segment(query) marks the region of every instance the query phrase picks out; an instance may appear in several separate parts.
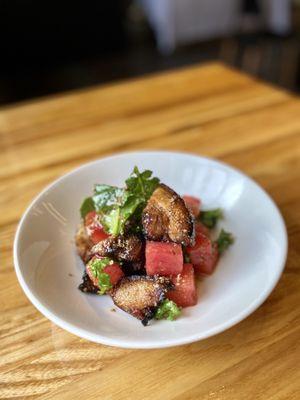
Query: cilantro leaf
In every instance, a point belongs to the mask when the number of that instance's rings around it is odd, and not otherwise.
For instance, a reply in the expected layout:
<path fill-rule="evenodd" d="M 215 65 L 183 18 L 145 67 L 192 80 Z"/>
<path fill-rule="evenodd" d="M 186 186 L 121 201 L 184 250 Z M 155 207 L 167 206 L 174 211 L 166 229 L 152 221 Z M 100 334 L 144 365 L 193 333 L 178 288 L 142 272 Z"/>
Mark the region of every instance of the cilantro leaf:
<path fill-rule="evenodd" d="M 223 229 L 222 229 L 216 241 L 218 248 L 218 252 L 221 254 L 232 244 L 234 243 L 234 238 L 232 234 L 228 232 L 227 232 Z"/>
<path fill-rule="evenodd" d="M 80 209 L 81 217 L 84 219 L 87 214 L 91 211 L 93 211 L 95 210 L 95 206 L 92 198 L 91 197 L 87 197 L 82 203 Z"/>
<path fill-rule="evenodd" d="M 165 319 L 173 321 L 174 320 L 180 315 L 181 311 L 181 310 L 176 304 L 176 303 L 170 300 L 165 299 L 156 310 L 155 317 L 157 319 Z"/>
<path fill-rule="evenodd" d="M 84 218 L 88 211 L 94 210 L 98 213 L 102 224 L 107 233 L 115 236 L 123 233 L 128 220 L 132 218 L 134 222 L 135 229 L 138 230 L 140 226 L 141 215 L 146 203 L 159 183 L 159 178 L 152 177 L 152 173 L 149 169 L 142 172 L 135 166 L 130 176 L 126 181 L 126 188 L 124 189 L 104 184 L 97 184 L 94 188 L 94 195 L 84 201 L 81 207 L 81 215 Z"/>
<path fill-rule="evenodd" d="M 110 277 L 107 273 L 103 272 L 105 267 L 113 262 L 110 258 L 106 257 L 101 259 L 95 258 L 90 261 L 88 265 L 89 265 L 90 270 L 94 277 L 98 280 L 98 284 L 99 288 L 98 294 L 102 295 L 104 294 L 114 286 L 111 284 Z"/>
<path fill-rule="evenodd" d="M 223 213 L 221 209 L 219 208 L 217 209 L 209 210 L 205 211 L 201 211 L 200 214 L 199 219 L 202 223 L 202 224 L 211 229 L 215 227 L 218 221 L 218 220 L 223 218 Z"/>
<path fill-rule="evenodd" d="M 159 179 L 154 177 L 151 178 L 152 173 L 149 169 L 141 173 L 136 166 L 130 176 L 126 181 L 126 189 L 121 189 L 114 187 L 110 187 L 106 185 L 96 185 L 94 190 L 98 192 L 93 198 L 97 208 L 102 214 L 101 221 L 105 229 L 109 234 L 116 235 L 123 233 L 127 222 L 129 219 L 134 217 L 135 221 L 135 226 L 139 226 L 142 211 L 146 204 L 146 203 L 159 183 Z"/>
<path fill-rule="evenodd" d="M 101 273 L 99 279 L 98 278 L 99 285 L 99 289 L 98 293 L 99 295 L 103 295 L 107 293 L 106 292 L 112 288 L 113 286 L 111 283 L 110 276 L 106 273 Z"/>
<path fill-rule="evenodd" d="M 151 178 L 152 174 L 152 171 L 148 170 L 143 171 L 142 173 L 139 171 L 137 166 L 135 166 L 132 173 L 126 182 L 127 191 L 141 199 L 141 201 L 145 202 L 149 199 L 153 192 L 159 184 L 160 180 L 158 178 L 154 177 Z"/>

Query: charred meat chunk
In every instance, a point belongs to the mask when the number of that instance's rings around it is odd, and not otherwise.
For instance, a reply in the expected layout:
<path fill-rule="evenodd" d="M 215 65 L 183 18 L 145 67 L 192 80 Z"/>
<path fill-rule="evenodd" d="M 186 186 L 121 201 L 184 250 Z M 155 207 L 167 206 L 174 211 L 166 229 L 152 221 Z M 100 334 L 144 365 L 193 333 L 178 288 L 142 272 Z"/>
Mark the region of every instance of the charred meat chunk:
<path fill-rule="evenodd" d="M 82 278 L 82 282 L 78 287 L 78 289 L 85 293 L 91 293 L 95 294 L 98 293 L 99 289 L 98 287 L 94 285 L 88 274 L 85 271 Z"/>
<path fill-rule="evenodd" d="M 175 192 L 167 186 L 163 184 L 160 184 L 153 193 L 143 211 L 142 218 L 143 231 L 147 239 L 155 241 L 170 241 L 181 244 L 186 246 L 193 245 L 194 241 L 194 220 L 190 212 L 186 206 L 183 199 Z"/>
<path fill-rule="evenodd" d="M 142 252 L 143 244 L 139 237 L 133 234 L 131 235 L 121 235 L 114 237 L 110 237 L 103 240 L 95 245 L 92 249 L 92 253 L 104 257 L 110 257 L 116 259 L 120 261 L 137 262 L 141 261 L 143 256 Z"/>
<path fill-rule="evenodd" d="M 88 262 L 91 257 L 91 250 L 93 246 L 93 244 L 89 238 L 87 234 L 86 229 L 83 223 L 79 226 L 79 227 L 76 233 L 75 238 L 75 242 L 78 254 L 80 256 L 84 263 Z"/>
<path fill-rule="evenodd" d="M 131 261 L 123 261 L 121 266 L 123 271 L 126 276 L 137 275 L 146 275 L 145 264 L 144 258 L 143 260 L 139 261 L 129 262 Z"/>
<path fill-rule="evenodd" d="M 136 318 L 142 321 L 143 325 L 147 325 L 148 321 L 153 317 L 157 308 L 164 299 L 167 291 L 173 288 L 173 286 L 169 279 L 161 277 L 154 277 L 133 275 L 133 276 L 123 278 L 119 282 L 113 289 L 111 293 L 111 296 L 115 305 Z"/>

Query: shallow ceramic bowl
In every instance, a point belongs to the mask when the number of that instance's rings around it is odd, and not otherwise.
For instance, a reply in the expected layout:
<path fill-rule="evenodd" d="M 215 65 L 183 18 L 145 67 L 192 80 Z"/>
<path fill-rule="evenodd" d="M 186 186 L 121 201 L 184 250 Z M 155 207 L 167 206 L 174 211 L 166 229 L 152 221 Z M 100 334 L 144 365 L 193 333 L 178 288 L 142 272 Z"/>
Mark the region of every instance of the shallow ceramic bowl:
<path fill-rule="evenodd" d="M 89 163 L 60 178 L 42 192 L 29 207 L 21 220 L 15 237 L 14 254 L 15 269 L 20 283 L 25 293 L 38 310 L 57 325 L 78 336 L 98 343 L 129 348 L 160 348 L 193 342 L 219 333 L 243 320 L 264 302 L 278 281 L 284 267 L 287 249 L 287 237 L 284 222 L 274 202 L 255 182 L 236 170 L 222 163 L 209 159 L 188 154 L 167 152 L 136 152 L 116 155 Z M 225 218 L 219 225 L 234 233 L 236 240 L 234 244 L 222 257 L 213 275 L 199 281 L 199 303 L 195 306 L 184 309 L 181 317 L 175 321 L 153 321 L 146 328 L 134 318 L 120 310 L 112 313 L 113 303 L 109 296 L 84 295 L 77 288 L 83 274 L 83 265 L 76 253 L 74 242 L 74 234 L 80 221 L 79 210 L 82 199 L 90 194 L 95 182 L 122 186 L 135 165 L 142 169 L 149 169 L 165 183 L 181 194 L 188 194 L 201 197 L 204 208 L 223 207 Z"/>

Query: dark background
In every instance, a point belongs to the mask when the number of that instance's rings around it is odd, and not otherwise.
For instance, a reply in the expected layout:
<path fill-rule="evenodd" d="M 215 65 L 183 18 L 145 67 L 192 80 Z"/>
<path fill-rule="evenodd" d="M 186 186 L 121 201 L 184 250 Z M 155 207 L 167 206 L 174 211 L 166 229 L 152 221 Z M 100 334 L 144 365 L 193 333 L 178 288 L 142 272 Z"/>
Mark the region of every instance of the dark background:
<path fill-rule="evenodd" d="M 300 43 L 299 39 L 300 27 L 300 11 L 299 2 L 291 2 L 291 26 L 289 30 L 278 34 L 257 25 L 261 10 L 259 0 L 240 0 L 239 11 L 245 22 L 233 34 L 210 38 L 180 45 L 169 51 L 159 52 L 154 32 L 138 2 L 127 0 L 94 1 L 20 0 L 0 0 L 0 104 L 3 105 L 46 95 L 112 81 L 213 60 L 220 60 L 253 75 L 295 92 L 300 91 Z"/>

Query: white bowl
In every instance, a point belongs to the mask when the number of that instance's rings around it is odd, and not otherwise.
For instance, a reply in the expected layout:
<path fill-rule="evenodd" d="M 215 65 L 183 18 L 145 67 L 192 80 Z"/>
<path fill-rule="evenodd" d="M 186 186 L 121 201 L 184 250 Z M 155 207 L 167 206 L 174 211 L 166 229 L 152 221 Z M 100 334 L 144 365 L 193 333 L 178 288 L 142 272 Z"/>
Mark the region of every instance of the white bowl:
<path fill-rule="evenodd" d="M 159 348 L 184 344 L 203 339 L 221 332 L 244 319 L 263 303 L 278 281 L 285 264 L 287 249 L 287 235 L 283 220 L 276 206 L 269 196 L 252 180 L 236 170 L 220 162 L 189 154 L 166 152 L 135 152 L 116 155 L 89 163 L 60 178 L 42 192 L 29 207 L 22 218 L 16 233 L 14 248 L 14 260 L 17 277 L 25 293 L 38 310 L 57 325 L 78 336 L 98 343 L 129 348 Z M 77 289 L 83 273 L 83 265 L 76 253 L 73 237 L 80 220 L 79 209 L 82 199 L 90 194 L 95 182 L 122 186 L 135 164 L 141 169 L 149 169 L 165 183 L 181 194 L 190 194 L 202 198 L 204 208 L 222 207 L 226 217 L 219 225 L 234 233 L 236 241 L 221 259 L 213 275 L 199 281 L 199 303 L 195 306 L 184 309 L 181 317 L 175 321 L 153 321 L 146 328 L 137 320 L 119 309 L 112 313 L 113 303 L 109 296 L 85 295 Z"/>

